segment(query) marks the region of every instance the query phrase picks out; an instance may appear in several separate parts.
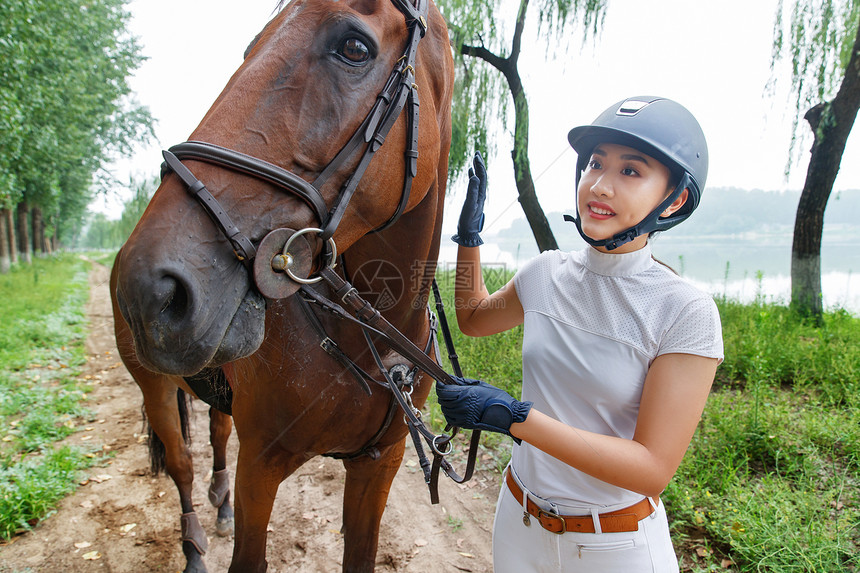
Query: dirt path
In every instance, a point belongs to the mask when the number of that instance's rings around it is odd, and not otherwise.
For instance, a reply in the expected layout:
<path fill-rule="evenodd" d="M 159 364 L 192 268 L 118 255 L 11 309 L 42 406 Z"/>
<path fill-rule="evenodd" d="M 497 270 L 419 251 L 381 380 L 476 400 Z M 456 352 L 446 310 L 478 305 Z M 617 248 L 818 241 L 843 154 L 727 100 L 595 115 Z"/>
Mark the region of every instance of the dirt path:
<path fill-rule="evenodd" d="M 91 275 L 91 297 L 87 308 L 92 327 L 87 341 L 88 361 L 84 373 L 93 384 L 89 406 L 95 414 L 82 431 L 71 436 L 70 442 L 102 444 L 116 455 L 108 466 L 88 470 L 86 483 L 59 504 L 56 513 L 32 531 L 0 547 L 0 572 L 179 572 L 185 565 L 179 541 L 180 531 L 178 493 L 167 476 L 152 476 L 148 470 L 148 456 L 140 414 L 141 394 L 120 361 L 115 346 L 108 288 L 108 269 L 95 263 Z M 432 506 L 411 447 L 395 480 L 381 527 L 377 571 L 427 573 L 459 571 L 491 572 L 490 543 L 494 504 L 498 491 L 499 473 L 481 469 L 468 485 L 460 486 L 441 476 L 440 481 L 440 505 Z M 317 457 L 306 464 L 281 485 L 270 522 L 267 555 L 270 573 L 339 571 L 343 542 L 340 531 L 344 471 L 339 461 Z M 205 559 L 211 572 L 227 571 L 232 550 L 232 539 L 214 535 L 215 510 L 208 504 L 207 491 L 212 459 L 208 441 L 208 413 L 202 402 L 195 402 L 192 433 L 196 475 L 195 504 L 202 524 L 210 536 L 210 546 Z M 234 433 L 230 444 L 231 460 L 235 460 L 238 445 Z M 235 476 L 235 461 L 227 466 Z"/>

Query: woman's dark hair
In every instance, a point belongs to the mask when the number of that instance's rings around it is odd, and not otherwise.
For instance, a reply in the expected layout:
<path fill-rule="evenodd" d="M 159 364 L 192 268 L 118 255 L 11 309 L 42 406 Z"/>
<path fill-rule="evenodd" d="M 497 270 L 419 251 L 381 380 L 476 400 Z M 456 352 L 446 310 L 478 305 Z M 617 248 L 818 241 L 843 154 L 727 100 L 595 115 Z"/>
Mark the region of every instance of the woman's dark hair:
<path fill-rule="evenodd" d="M 666 263 L 660 260 L 653 256 L 653 253 L 651 257 L 651 259 L 670 270 L 674 275 L 680 276 L 678 272 L 672 267 Z"/>

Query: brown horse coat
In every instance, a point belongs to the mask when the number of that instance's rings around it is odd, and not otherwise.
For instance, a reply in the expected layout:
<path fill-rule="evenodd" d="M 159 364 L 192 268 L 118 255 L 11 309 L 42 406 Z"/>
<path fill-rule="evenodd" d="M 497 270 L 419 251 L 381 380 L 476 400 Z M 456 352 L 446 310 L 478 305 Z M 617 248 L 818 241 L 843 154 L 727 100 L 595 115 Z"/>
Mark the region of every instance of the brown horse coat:
<path fill-rule="evenodd" d="M 294 297 L 267 301 L 256 291 L 251 274 L 175 174 L 166 176 L 133 233 L 117 258 L 112 280 L 117 338 L 122 357 L 143 392 L 147 417 L 166 448 L 166 467 L 179 488 L 184 514 L 191 513 L 191 460 L 180 434 L 175 388 L 194 393 L 183 378 L 209 368 L 221 368 L 232 390 L 232 413 L 240 443 L 235 489 L 236 527 L 232 572 L 265 571 L 266 528 L 279 483 L 315 455 L 357 452 L 378 432 L 387 415 L 391 396 L 386 390 L 375 386 L 371 396 L 320 347 L 320 339 Z M 403 14 L 390 0 L 298 0 L 286 6 L 260 34 L 247 57 L 189 139 L 211 143 L 265 160 L 312 181 L 359 127 L 403 51 L 407 35 Z M 426 302 L 438 252 L 447 172 L 453 68 L 446 26 L 437 10 L 431 5 L 426 36 L 419 42 L 414 84 L 420 99 L 418 170 L 404 215 L 388 230 L 372 233 L 389 219 L 399 203 L 405 174 L 406 121 L 402 114 L 367 169 L 333 238 L 342 256 L 336 268 L 404 334 L 422 348 L 429 339 L 429 315 Z M 390 484 L 402 458 L 406 428 L 397 415 L 378 443 L 379 459 L 364 456 L 346 460 L 344 571 L 372 571 L 380 522 Z M 201 161 L 184 161 L 255 245 L 274 228 L 303 229 L 322 225 L 304 202 L 262 180 Z M 318 315 L 330 337 L 367 372 L 378 373 L 359 330 L 329 315 Z M 354 160 L 333 175 L 321 191 L 329 207 L 354 168 Z M 191 532 L 186 534 L 183 518 L 187 571 L 205 571 Z M 413 399 L 420 407 L 430 390 L 429 379 L 418 379 Z M 382 357 L 387 368 L 405 360 L 390 350 Z M 216 415 L 215 428 L 229 432 L 229 417 Z M 315 258 L 324 246 L 311 235 L 309 239 Z M 174 86 L 178 98 L 187 86 Z"/>

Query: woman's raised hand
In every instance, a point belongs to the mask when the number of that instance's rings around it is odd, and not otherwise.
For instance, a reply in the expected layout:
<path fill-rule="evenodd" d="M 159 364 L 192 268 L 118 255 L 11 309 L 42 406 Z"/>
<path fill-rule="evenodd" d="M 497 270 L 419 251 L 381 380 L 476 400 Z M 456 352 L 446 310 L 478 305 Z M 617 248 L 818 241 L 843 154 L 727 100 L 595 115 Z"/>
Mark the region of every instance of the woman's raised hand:
<path fill-rule="evenodd" d="M 487 188 L 487 177 L 486 168 L 480 152 L 476 152 L 473 159 L 473 166 L 469 170 L 469 180 L 466 198 L 458 221 L 457 234 L 451 237 L 455 243 L 467 247 L 476 247 L 484 243 L 479 234 L 484 224 L 484 215 L 483 211 Z"/>

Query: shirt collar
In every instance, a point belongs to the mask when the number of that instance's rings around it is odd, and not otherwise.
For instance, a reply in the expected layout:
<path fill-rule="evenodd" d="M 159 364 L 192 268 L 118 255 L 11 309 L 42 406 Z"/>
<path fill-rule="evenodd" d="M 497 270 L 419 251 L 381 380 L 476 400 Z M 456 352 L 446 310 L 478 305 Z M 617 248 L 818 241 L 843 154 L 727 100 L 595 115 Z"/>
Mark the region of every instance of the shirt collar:
<path fill-rule="evenodd" d="M 629 253 L 617 254 L 602 252 L 593 247 L 587 247 L 585 255 L 585 265 L 588 270 L 597 274 L 607 276 L 631 276 L 646 270 L 653 264 L 652 254 L 650 244 L 646 244 L 643 248 Z"/>

